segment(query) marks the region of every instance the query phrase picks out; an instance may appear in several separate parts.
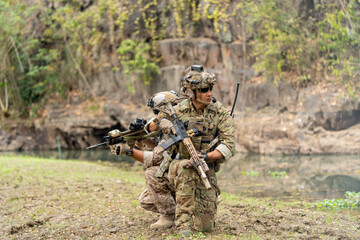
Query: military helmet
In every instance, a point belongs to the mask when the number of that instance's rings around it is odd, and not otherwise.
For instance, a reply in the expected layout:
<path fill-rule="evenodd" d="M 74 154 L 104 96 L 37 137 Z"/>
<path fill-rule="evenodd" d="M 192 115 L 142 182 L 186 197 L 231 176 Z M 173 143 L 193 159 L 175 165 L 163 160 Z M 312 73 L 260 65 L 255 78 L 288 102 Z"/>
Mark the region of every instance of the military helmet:
<path fill-rule="evenodd" d="M 151 97 L 148 100 L 147 106 L 151 107 L 153 110 L 155 114 L 157 114 L 162 111 L 166 113 L 167 113 L 171 110 L 167 109 L 168 107 L 168 103 L 171 103 L 172 106 L 174 106 L 178 104 L 180 100 L 175 91 L 171 90 L 172 91 L 168 91 L 160 92 L 155 94 Z"/>
<path fill-rule="evenodd" d="M 185 70 L 185 74 L 184 78 L 181 79 L 181 87 L 185 88 L 189 88 L 193 90 L 197 89 L 210 87 L 214 85 L 216 81 L 215 74 L 212 73 L 204 70 L 204 67 L 200 65 L 193 65 L 191 66 Z"/>
<path fill-rule="evenodd" d="M 207 88 L 211 88 L 215 84 L 216 80 L 215 74 L 204 70 L 204 67 L 200 65 L 193 65 L 191 66 L 185 70 L 185 75 L 181 80 L 181 84 L 180 82 L 181 87 L 180 92 L 181 97 L 185 97 L 191 99 L 189 100 L 194 100 L 195 98 L 195 91 L 198 89 Z"/>

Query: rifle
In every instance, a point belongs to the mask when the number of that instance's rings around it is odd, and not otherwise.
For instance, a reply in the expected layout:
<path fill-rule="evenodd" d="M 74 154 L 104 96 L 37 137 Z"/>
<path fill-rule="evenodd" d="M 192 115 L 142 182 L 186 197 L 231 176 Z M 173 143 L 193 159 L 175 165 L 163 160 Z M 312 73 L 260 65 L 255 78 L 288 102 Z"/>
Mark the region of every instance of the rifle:
<path fill-rule="evenodd" d="M 131 140 L 137 140 L 152 137 L 158 134 L 160 132 L 156 131 L 151 133 L 147 133 L 144 128 L 145 124 L 146 124 L 146 120 L 142 119 L 136 119 L 136 121 L 131 123 L 129 128 L 130 129 L 122 132 L 118 130 L 114 133 L 112 134 L 108 133 L 108 135 L 103 137 L 105 141 L 88 147 L 85 149 L 91 149 L 96 148 L 100 146 L 107 145 L 112 145 L 120 143 L 124 143 Z"/>
<path fill-rule="evenodd" d="M 165 150 L 174 144 L 181 141 L 186 147 L 190 155 L 190 160 L 193 165 L 200 176 L 206 188 L 206 189 L 210 189 L 211 185 L 207 177 L 206 173 L 209 169 L 206 163 L 200 159 L 190 137 L 195 135 L 198 133 L 196 129 L 189 130 L 187 133 L 184 124 L 177 116 L 170 103 L 169 108 L 171 112 L 171 117 L 174 119 L 172 125 L 173 123 L 172 129 L 171 127 L 172 134 L 170 134 L 170 138 L 161 144 L 159 145 Z"/>
<path fill-rule="evenodd" d="M 103 137 L 103 138 L 105 141 L 98 144 L 93 145 L 86 148 L 87 149 L 91 149 L 96 148 L 100 146 L 107 145 L 112 145 L 120 143 L 124 143 L 129 140 L 132 139 L 144 138 L 146 133 L 145 130 L 135 130 L 137 131 L 130 130 L 129 130 L 121 132 L 119 130 L 118 134 L 111 136 L 109 133 L 108 135 Z"/>

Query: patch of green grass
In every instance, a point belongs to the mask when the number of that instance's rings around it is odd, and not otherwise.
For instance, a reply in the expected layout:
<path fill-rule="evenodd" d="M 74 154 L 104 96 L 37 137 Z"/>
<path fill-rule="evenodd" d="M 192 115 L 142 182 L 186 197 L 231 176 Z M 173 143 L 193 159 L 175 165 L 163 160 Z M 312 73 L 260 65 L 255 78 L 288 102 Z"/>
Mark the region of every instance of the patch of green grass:
<path fill-rule="evenodd" d="M 352 192 L 347 191 L 345 194 L 345 199 L 325 199 L 321 201 L 317 204 L 318 209 L 323 210 L 337 210 L 352 209 L 356 209 L 360 208 L 360 193 Z"/>
<path fill-rule="evenodd" d="M 256 177 L 260 176 L 260 173 L 257 171 L 246 171 L 248 172 L 243 171 L 242 174 L 244 176 Z"/>
<path fill-rule="evenodd" d="M 244 235 L 237 239 L 244 240 L 261 240 L 262 238 L 262 237 L 256 234 L 252 234 L 254 235 Z"/>
<path fill-rule="evenodd" d="M 240 198 L 241 198 L 239 194 L 233 194 L 225 192 L 222 192 L 220 196 L 220 197 L 225 203 L 230 204 L 235 204 L 240 202 Z"/>
<path fill-rule="evenodd" d="M 268 175 L 269 175 L 273 178 L 283 178 L 287 176 L 287 172 L 285 171 L 268 171 Z"/>

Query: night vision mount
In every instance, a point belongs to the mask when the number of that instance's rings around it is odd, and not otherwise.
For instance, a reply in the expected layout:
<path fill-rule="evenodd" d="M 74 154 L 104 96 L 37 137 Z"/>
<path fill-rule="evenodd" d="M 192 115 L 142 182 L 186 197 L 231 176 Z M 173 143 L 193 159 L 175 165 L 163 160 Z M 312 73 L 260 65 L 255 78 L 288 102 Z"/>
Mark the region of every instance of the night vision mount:
<path fill-rule="evenodd" d="M 204 72 L 204 67 L 201 65 L 192 65 L 185 70 L 185 74 L 186 74 L 191 71 L 202 72 Z"/>
<path fill-rule="evenodd" d="M 191 67 L 191 71 L 204 72 L 204 69 L 202 65 L 192 65 Z"/>
<path fill-rule="evenodd" d="M 200 72 L 198 73 L 204 72 L 204 67 L 201 65 L 192 65 L 185 70 L 185 74 L 186 74 L 191 71 Z M 191 80 L 189 79 L 193 76 L 190 75 L 189 77 L 185 78 L 182 77 L 180 80 L 180 82 L 183 82 L 184 80 L 189 83 L 197 85 L 198 83 L 199 85 L 199 81 L 195 80 Z"/>

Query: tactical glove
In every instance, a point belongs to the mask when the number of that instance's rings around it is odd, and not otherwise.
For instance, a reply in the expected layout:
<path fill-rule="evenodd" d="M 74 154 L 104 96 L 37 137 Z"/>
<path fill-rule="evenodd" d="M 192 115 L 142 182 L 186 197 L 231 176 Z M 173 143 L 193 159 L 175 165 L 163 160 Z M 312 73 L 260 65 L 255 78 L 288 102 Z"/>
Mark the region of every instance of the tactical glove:
<path fill-rule="evenodd" d="M 173 126 L 172 122 L 169 120 L 165 118 L 162 118 L 160 121 L 159 125 L 161 130 L 164 134 L 167 134 L 171 133 L 171 129 Z"/>
<path fill-rule="evenodd" d="M 126 144 L 120 143 L 118 144 L 110 145 L 110 150 L 112 153 L 112 154 L 116 155 L 125 154 L 125 150 L 126 152 L 130 147 Z"/>

